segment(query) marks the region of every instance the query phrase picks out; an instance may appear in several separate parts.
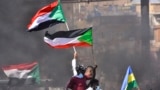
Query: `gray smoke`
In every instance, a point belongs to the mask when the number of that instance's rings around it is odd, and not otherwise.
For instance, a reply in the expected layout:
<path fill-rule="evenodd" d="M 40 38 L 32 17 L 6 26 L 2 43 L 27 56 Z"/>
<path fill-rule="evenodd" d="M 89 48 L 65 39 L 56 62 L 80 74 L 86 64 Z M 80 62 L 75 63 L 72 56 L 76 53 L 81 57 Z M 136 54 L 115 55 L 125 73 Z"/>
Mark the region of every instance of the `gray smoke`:
<path fill-rule="evenodd" d="M 92 21 L 97 23 L 98 19 L 100 23 L 94 25 L 94 46 L 95 56 L 99 67 L 98 71 L 99 79 L 103 88 L 106 90 L 106 89 L 113 90 L 118 90 L 121 86 L 126 70 L 129 65 L 131 66 L 134 74 L 139 85 L 140 89 L 146 90 L 150 90 L 153 89 L 158 90 L 159 88 L 160 87 L 156 84 L 159 82 L 159 73 L 157 73 L 159 66 L 158 68 L 159 61 L 155 61 L 155 57 L 153 56 L 154 52 L 151 52 L 149 48 L 145 48 L 148 50 L 144 50 L 148 52 L 146 52 L 142 51 L 143 45 L 141 41 L 142 41 L 141 34 L 140 30 L 141 30 L 140 18 L 134 15 L 126 15 L 122 16 L 107 16 L 96 18 Z M 150 58 L 146 58 L 147 56 L 148 54 Z"/>
<path fill-rule="evenodd" d="M 26 32 L 28 23 L 30 22 L 31 18 L 35 13 L 35 12 L 43 6 L 48 4 L 52 1 L 50 0 L 43 0 L 39 1 L 27 0 L 16 0 L 12 1 L 6 0 L 1 0 L 0 3 L 0 12 L 1 10 L 0 17 L 0 28 L 1 26 L 0 35 L 1 40 L 0 47 L 0 65 L 1 67 L 6 65 L 24 63 L 35 61 L 39 62 L 41 71 L 41 78 L 44 79 L 52 79 L 53 81 L 53 86 L 65 86 L 66 83 L 70 75 L 71 76 L 72 75 L 71 71 L 71 67 L 70 63 L 72 58 L 72 52 L 73 54 L 72 48 L 70 49 L 53 49 L 46 44 L 45 44 L 43 40 L 44 32 L 47 30 L 36 32 Z M 48 30 L 54 30 L 57 28 L 52 27 Z"/>

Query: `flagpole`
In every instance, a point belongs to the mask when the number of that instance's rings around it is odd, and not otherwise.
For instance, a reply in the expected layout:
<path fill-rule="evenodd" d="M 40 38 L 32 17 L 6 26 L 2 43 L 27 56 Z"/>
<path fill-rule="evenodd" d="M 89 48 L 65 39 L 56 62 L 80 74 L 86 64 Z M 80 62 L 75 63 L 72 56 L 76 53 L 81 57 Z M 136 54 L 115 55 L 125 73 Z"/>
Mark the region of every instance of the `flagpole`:
<path fill-rule="evenodd" d="M 94 43 L 92 38 L 92 51 L 93 63 L 96 65 L 97 64 L 95 59 L 94 52 Z M 92 36 L 93 38 L 93 34 L 92 32 Z M 92 26 L 93 25 L 89 26 L 92 27 Z"/>
<path fill-rule="evenodd" d="M 92 43 L 92 51 L 93 63 L 96 65 L 97 64 L 94 56 L 94 48 Z"/>
<path fill-rule="evenodd" d="M 68 32 L 70 30 L 67 22 L 65 22 Z M 77 52 L 75 46 L 73 46 L 74 53 L 75 52 Z"/>

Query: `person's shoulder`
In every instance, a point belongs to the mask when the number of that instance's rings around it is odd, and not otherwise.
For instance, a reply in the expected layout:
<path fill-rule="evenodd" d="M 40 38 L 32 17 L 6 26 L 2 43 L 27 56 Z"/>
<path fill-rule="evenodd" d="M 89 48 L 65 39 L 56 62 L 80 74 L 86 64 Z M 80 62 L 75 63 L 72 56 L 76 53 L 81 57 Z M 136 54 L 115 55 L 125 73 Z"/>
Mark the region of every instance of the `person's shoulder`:
<path fill-rule="evenodd" d="M 83 76 L 75 75 L 77 76 L 72 76 L 72 79 L 76 80 L 81 79 L 87 78 Z"/>
<path fill-rule="evenodd" d="M 76 76 L 72 76 L 71 79 L 77 79 L 79 77 Z"/>

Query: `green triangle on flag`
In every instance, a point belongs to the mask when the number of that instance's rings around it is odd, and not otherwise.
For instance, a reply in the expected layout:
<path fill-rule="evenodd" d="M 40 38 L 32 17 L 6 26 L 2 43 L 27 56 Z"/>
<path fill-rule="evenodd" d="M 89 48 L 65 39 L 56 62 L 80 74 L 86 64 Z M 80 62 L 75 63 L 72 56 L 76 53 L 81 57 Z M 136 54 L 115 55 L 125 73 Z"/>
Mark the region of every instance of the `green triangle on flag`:
<path fill-rule="evenodd" d="M 31 78 L 34 78 L 36 83 L 40 84 L 40 78 L 39 65 L 37 64 L 32 70 L 29 74 L 31 76 L 33 77 Z"/>
<path fill-rule="evenodd" d="M 62 6 L 59 0 L 58 3 L 58 4 L 53 10 L 49 16 L 49 17 L 58 21 L 65 22 L 66 22 L 66 20 L 63 9 L 62 10 Z"/>
<path fill-rule="evenodd" d="M 87 43 L 91 45 L 93 44 L 92 33 L 92 26 L 90 29 L 89 27 L 86 33 L 85 33 L 81 36 L 79 36 L 81 37 L 77 39 L 83 42 Z"/>

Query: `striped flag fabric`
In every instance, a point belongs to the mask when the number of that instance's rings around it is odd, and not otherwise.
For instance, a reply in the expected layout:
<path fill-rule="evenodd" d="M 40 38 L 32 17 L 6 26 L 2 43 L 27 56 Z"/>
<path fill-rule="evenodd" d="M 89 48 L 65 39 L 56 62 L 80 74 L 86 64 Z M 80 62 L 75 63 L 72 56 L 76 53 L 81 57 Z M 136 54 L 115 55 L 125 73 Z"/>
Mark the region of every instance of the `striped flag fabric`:
<path fill-rule="evenodd" d="M 60 1 L 61 0 L 53 0 L 55 1 L 50 4 L 46 6 L 45 6 L 39 10 L 37 12 L 32 18 L 30 23 L 28 25 L 28 30 L 29 32 L 33 31 L 37 31 L 45 29 L 56 24 L 63 23 L 67 22 L 66 21 L 66 17 L 65 19 L 64 13 L 62 9 L 62 7 Z"/>
<path fill-rule="evenodd" d="M 132 90 L 136 88 L 139 89 L 139 88 L 134 75 L 132 71 L 131 66 L 128 66 L 128 68 L 126 72 L 126 74 L 123 81 L 121 88 L 121 90 Z"/>
<path fill-rule="evenodd" d="M 19 85 L 17 86 L 22 85 L 24 85 L 37 84 L 35 83 L 39 84 L 40 82 L 39 67 L 37 62 L 33 62 L 31 63 L 27 63 L 15 65 L 11 65 L 2 67 L 3 70 L 6 75 L 9 79 L 9 80 L 8 84 L 11 85 Z"/>
<path fill-rule="evenodd" d="M 68 48 L 74 46 L 81 46 L 85 47 L 88 46 L 92 46 L 92 27 L 89 28 L 79 29 L 67 31 L 59 31 L 52 34 L 49 34 L 47 31 L 44 37 L 44 42 L 48 44 L 50 46 L 54 48 Z"/>

